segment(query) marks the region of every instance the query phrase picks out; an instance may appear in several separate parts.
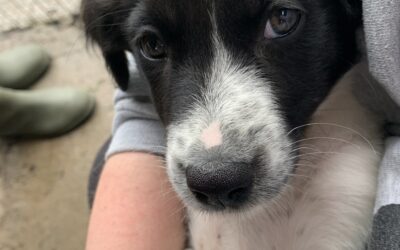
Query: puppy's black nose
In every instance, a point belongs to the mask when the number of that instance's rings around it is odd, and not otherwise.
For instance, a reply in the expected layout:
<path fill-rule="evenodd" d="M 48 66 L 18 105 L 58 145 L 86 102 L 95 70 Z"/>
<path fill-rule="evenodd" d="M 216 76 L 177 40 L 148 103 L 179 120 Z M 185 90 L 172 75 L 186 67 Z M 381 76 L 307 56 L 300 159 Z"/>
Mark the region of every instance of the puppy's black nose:
<path fill-rule="evenodd" d="M 189 166 L 186 171 L 187 182 L 188 186 L 192 192 L 199 201 L 216 209 L 222 209 L 227 207 L 236 208 L 243 204 L 247 199 L 251 190 L 253 182 L 253 172 L 251 167 L 249 164 L 241 163 L 233 163 L 212 162 L 199 166 Z"/>

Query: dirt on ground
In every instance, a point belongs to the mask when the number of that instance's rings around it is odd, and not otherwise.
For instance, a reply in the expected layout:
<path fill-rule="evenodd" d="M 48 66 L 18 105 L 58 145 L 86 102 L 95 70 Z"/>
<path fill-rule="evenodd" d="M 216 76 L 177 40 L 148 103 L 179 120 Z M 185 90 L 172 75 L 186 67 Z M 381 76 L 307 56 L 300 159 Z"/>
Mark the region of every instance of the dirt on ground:
<path fill-rule="evenodd" d="M 114 87 L 111 79 L 106 71 L 99 53 L 95 51 L 88 52 L 83 34 L 79 28 L 72 26 L 42 26 L 23 31 L 16 31 L 6 34 L 0 34 L 0 52 L 13 47 L 30 43 L 39 44 L 46 48 L 53 57 L 52 65 L 49 71 L 32 89 L 58 88 L 67 86 L 86 90 L 95 96 L 97 100 L 97 108 L 93 117 L 84 124 L 67 135 L 51 139 L 16 141 L 0 139 L 0 250 L 79 250 L 84 248 L 89 212 L 86 193 L 88 176 L 91 165 L 97 151 L 110 134 L 113 111 L 112 102 Z"/>

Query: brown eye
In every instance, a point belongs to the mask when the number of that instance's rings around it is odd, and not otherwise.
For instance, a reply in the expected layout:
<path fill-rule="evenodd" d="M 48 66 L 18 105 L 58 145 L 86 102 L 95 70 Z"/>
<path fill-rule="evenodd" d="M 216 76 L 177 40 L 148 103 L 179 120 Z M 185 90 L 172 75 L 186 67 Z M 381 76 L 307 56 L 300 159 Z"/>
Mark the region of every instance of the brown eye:
<path fill-rule="evenodd" d="M 277 9 L 272 11 L 267 23 L 264 33 L 265 38 L 269 39 L 273 39 L 283 37 L 289 34 L 294 31 L 297 27 L 301 18 L 301 12 L 297 10 L 291 9 Z"/>
<path fill-rule="evenodd" d="M 138 42 L 138 46 L 141 52 L 144 57 L 150 60 L 160 60 L 164 59 L 167 55 L 166 49 L 165 45 L 161 40 L 156 34 L 147 34 L 140 38 Z"/>

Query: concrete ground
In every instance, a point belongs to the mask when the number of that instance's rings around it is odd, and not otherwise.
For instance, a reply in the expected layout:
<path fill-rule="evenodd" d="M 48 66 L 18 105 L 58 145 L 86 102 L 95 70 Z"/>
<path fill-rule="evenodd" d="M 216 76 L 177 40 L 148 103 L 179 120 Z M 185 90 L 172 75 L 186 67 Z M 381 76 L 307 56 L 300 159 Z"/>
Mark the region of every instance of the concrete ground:
<path fill-rule="evenodd" d="M 89 213 L 86 194 L 87 180 L 90 167 L 97 150 L 110 134 L 112 117 L 112 102 L 113 88 L 112 81 L 106 71 L 99 53 L 93 52 L 88 54 L 82 32 L 76 27 L 42 26 L 30 30 L 14 32 L 7 34 L 0 34 L 0 51 L 22 44 L 31 43 L 42 44 L 53 56 L 54 60 L 50 72 L 32 89 L 53 88 L 69 86 L 86 90 L 97 97 L 97 110 L 93 117 L 85 124 L 67 135 L 58 138 L 38 140 L 20 141 L 10 141 L 0 140 L 0 250 L 79 250 L 84 248 Z"/>
<path fill-rule="evenodd" d="M 11 0 L 0 0 L 0 32 L 19 29 L 25 29 L 39 24 L 50 23 L 71 23 L 79 12 L 81 0 Z"/>

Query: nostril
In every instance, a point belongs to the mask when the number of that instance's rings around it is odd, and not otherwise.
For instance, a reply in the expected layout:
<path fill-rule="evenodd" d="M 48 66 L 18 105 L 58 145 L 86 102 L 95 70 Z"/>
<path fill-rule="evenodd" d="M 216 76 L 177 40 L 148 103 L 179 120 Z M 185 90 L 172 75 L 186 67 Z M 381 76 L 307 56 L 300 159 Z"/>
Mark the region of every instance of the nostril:
<path fill-rule="evenodd" d="M 196 191 L 192 191 L 192 192 L 198 201 L 199 200 L 200 202 L 207 203 L 208 201 L 208 196 L 200 192 Z"/>
<path fill-rule="evenodd" d="M 231 201 L 240 201 L 246 198 L 248 193 L 249 189 L 248 187 L 241 187 L 229 192 L 228 195 L 228 199 Z"/>
<path fill-rule="evenodd" d="M 244 203 L 249 197 L 251 192 L 253 181 L 253 173 L 250 165 L 243 163 L 210 162 L 199 166 L 187 166 L 186 170 L 186 179 L 187 185 L 195 198 L 202 203 L 216 208 L 227 207 L 237 207 Z"/>

